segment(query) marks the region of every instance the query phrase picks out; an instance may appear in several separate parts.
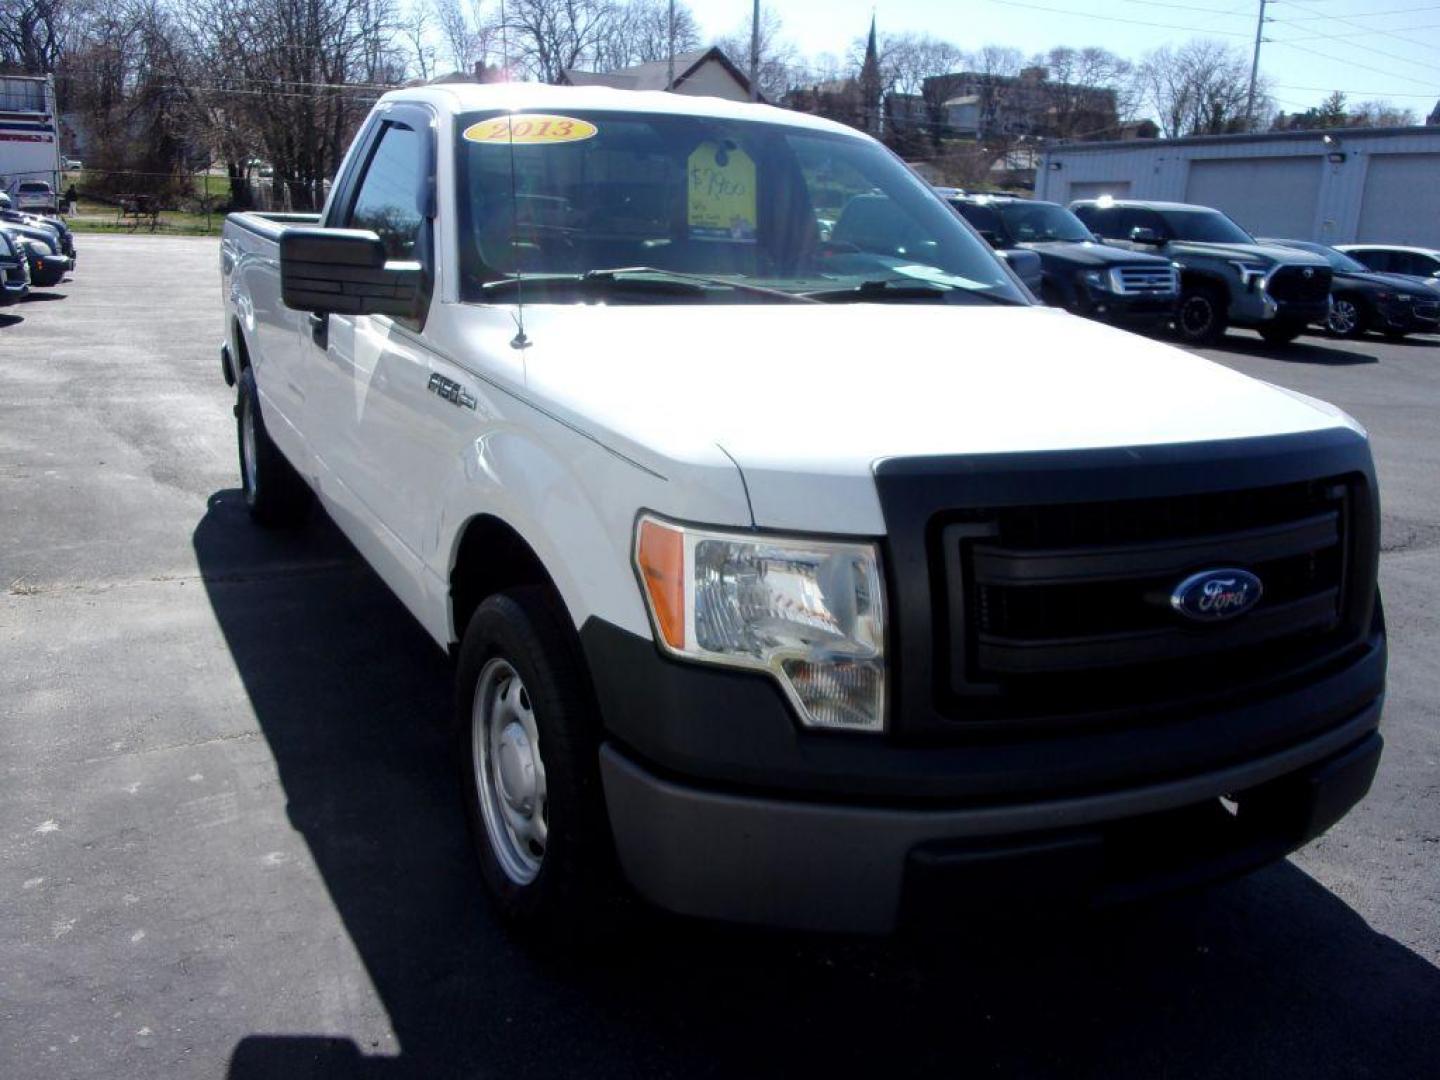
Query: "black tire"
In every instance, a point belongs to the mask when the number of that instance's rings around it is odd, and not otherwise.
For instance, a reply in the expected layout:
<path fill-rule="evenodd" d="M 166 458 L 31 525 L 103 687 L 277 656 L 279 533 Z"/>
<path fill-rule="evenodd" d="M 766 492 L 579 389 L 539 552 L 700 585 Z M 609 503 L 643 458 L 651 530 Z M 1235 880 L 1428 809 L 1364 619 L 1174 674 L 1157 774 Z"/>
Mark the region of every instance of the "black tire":
<path fill-rule="evenodd" d="M 1361 337 L 1365 331 L 1366 325 L 1365 311 L 1360 301 L 1353 296 L 1343 295 L 1335 295 L 1325 325 L 1326 333 L 1330 336 L 1344 339 Z"/>
<path fill-rule="evenodd" d="M 1228 326 L 1228 301 L 1223 291 L 1216 287 L 1207 285 L 1187 286 L 1182 293 L 1176 315 L 1175 323 L 1178 335 L 1185 343 L 1198 346 L 1213 345 L 1223 337 Z"/>
<path fill-rule="evenodd" d="M 264 527 L 287 527 L 299 524 L 307 515 L 311 501 L 309 488 L 270 438 L 265 428 L 252 369 L 246 367 L 240 374 L 235 412 L 237 424 L 237 440 L 242 486 L 247 507 L 253 520 Z M 247 454 L 247 436 L 254 445 Z"/>
<path fill-rule="evenodd" d="M 1268 344 L 1277 346 L 1290 344 L 1305 331 L 1305 324 L 1289 322 L 1275 322 L 1263 326 L 1259 328 L 1260 337 Z"/>
<path fill-rule="evenodd" d="M 1387 341 L 1396 342 L 1404 340 L 1407 336 L 1409 332 L 1396 330 L 1387 330 L 1382 332 Z"/>
<path fill-rule="evenodd" d="M 535 943 L 573 947 L 599 944 L 613 927 L 621 892 L 599 773 L 600 722 L 579 646 L 558 599 L 545 587 L 521 587 L 489 597 L 476 609 L 459 650 L 455 703 L 455 738 L 470 835 L 486 890 L 505 923 Z M 545 834 L 534 875 L 525 881 L 514 865 L 514 833 L 507 840 L 501 800 L 510 798 L 500 789 L 498 764 L 487 785 L 477 730 L 485 726 L 477 717 L 488 708 L 481 700 L 496 672 L 508 669 L 520 680 L 519 692 L 534 726 L 544 794 L 533 809 L 544 820 Z M 493 798 L 490 824 L 486 819 L 486 798 Z M 525 855 L 536 856 L 533 839 Z"/>

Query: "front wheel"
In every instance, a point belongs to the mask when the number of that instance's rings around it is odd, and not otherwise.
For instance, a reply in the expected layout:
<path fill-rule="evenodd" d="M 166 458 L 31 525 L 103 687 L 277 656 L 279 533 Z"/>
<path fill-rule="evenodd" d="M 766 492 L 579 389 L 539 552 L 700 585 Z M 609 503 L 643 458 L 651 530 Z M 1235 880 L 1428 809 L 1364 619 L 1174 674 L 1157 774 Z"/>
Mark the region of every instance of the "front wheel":
<path fill-rule="evenodd" d="M 1278 322 L 1265 325 L 1259 329 L 1260 335 L 1265 342 L 1272 345 L 1285 345 L 1294 341 L 1305 330 L 1305 323 Z"/>
<path fill-rule="evenodd" d="M 1333 300 L 1326 321 L 1326 330 L 1332 336 L 1342 338 L 1352 338 L 1360 336 L 1364 328 L 1362 314 L 1356 301 L 1346 296 L 1336 296 Z"/>
<path fill-rule="evenodd" d="M 613 849 L 600 788 L 598 718 L 578 650 L 557 601 L 547 589 L 526 586 L 485 599 L 471 620 L 460 649 L 455 702 L 457 749 L 470 834 L 486 889 L 504 920 L 519 929 L 556 941 L 578 943 L 603 924 L 616 893 Z"/>
<path fill-rule="evenodd" d="M 1176 328 L 1182 340 L 1191 345 L 1211 345 L 1223 338 L 1228 322 L 1228 314 L 1225 298 L 1219 290 L 1206 287 L 1194 287 L 1182 294 L 1176 318 Z"/>

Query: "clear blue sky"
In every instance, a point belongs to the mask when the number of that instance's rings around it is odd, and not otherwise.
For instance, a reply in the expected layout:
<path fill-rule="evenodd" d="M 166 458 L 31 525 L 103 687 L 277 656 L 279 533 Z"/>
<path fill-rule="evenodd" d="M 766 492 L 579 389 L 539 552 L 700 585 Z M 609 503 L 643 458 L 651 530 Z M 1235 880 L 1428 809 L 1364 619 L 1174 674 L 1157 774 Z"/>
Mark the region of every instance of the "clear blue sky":
<path fill-rule="evenodd" d="M 922 31 L 970 50 L 987 44 L 1012 45 L 1029 54 L 1057 45 L 1100 45 L 1132 59 L 1160 45 L 1205 35 L 1232 42 L 1250 55 L 1259 0 L 1023 0 L 797 0 L 762 0 L 763 7 L 779 12 L 786 36 L 806 54 L 830 52 L 843 57 L 851 41 L 865 32 L 873 9 L 882 32 Z M 1332 89 L 1344 90 L 1352 102 L 1380 98 L 1414 109 L 1422 120 L 1440 98 L 1440 0 L 1278 0 L 1267 5 L 1266 37 L 1273 41 L 1262 46 L 1261 69 L 1275 84 L 1274 94 L 1281 108 L 1294 112 L 1319 102 Z M 688 0 L 707 38 L 729 33 L 746 20 L 752 0 Z"/>

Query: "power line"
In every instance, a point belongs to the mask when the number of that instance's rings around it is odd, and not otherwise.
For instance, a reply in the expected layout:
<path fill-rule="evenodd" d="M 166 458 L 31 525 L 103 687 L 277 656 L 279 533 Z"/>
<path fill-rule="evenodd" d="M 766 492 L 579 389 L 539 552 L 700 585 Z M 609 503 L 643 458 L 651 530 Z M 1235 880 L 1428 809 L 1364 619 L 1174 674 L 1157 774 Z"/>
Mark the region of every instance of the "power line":
<path fill-rule="evenodd" d="M 1426 44 L 1414 42 L 1409 38 L 1404 37 L 1397 31 L 1385 29 L 1376 29 L 1372 32 L 1392 37 L 1408 44 Z M 1365 26 L 1338 15 L 1332 15 L 1331 18 L 1339 22 L 1371 33 L 1371 28 Z M 1282 0 L 1305 11 L 1315 12 L 1316 9 L 1295 0 Z M 1397 57 L 1393 57 L 1397 59 L 1404 59 Z"/>
<path fill-rule="evenodd" d="M 1357 31 L 1350 33 L 1337 35 L 1319 34 L 1293 39 L 1297 41 L 1320 40 L 1324 39 L 1348 41 L 1353 38 L 1380 34 L 1388 34 L 1387 30 L 1372 29 Z M 1440 28 L 1440 24 L 1426 24 L 1419 26 L 1397 28 L 1397 33 L 1402 32 L 1410 33 Z M 1282 19 L 1271 19 L 1273 23 L 1291 26 L 1297 25 L 1294 20 Z M 1424 42 L 1412 41 L 1413 44 L 1428 48 L 1437 48 Z"/>
<path fill-rule="evenodd" d="M 1169 3 L 1162 0 L 1124 0 L 1128 3 L 1193 12 L 1219 17 L 1245 13 L 1238 8 L 1231 11 L 1217 12 L 1212 8 L 1199 6 Z"/>
<path fill-rule="evenodd" d="M 1428 5 L 1399 9 L 1391 9 L 1386 11 L 1350 13 L 1349 18 L 1371 18 L 1399 14 L 1440 10 L 1440 5 Z M 1288 20 L 1290 22 L 1319 21 L 1333 19 L 1339 17 L 1332 14 L 1316 14 Z M 1139 2 L 1139 0 L 1129 0 L 1129 2 Z"/>
<path fill-rule="evenodd" d="M 1435 80 L 1427 81 L 1368 66 L 1349 59 L 1341 58 L 1281 39 L 1271 39 L 1274 44 L 1279 44 L 1332 62 L 1357 68 L 1421 86 L 1433 87 Z"/>
<path fill-rule="evenodd" d="M 1098 15 L 1066 9 L 1045 6 L 1011 0 L 990 0 L 990 2 L 1006 6 L 1058 14 L 1091 20 L 1184 31 L 1200 34 L 1209 34 L 1234 37 L 1248 38 L 1250 34 L 1232 31 L 1210 30 L 1197 27 L 1130 19 L 1119 17 Z"/>
<path fill-rule="evenodd" d="M 1331 87 L 1298 85 L 1292 84 L 1273 83 L 1269 85 L 1279 89 L 1307 91 L 1319 93 L 1329 93 L 1338 92 L 1348 95 L 1362 98 L 1369 97 L 1400 97 L 1411 98 L 1428 101 L 1436 96 L 1432 93 L 1423 93 L 1365 90 Z"/>

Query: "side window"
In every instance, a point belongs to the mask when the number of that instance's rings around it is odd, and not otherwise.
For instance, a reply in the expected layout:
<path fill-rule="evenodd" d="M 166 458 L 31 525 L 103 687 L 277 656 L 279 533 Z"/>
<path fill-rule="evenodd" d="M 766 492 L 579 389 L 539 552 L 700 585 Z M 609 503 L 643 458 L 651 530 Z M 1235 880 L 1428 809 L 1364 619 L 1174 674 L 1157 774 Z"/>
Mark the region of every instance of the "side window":
<path fill-rule="evenodd" d="M 360 181 L 354 202 L 346 223 L 347 227 L 372 230 L 382 239 L 389 260 L 411 260 L 417 258 L 416 247 L 423 221 L 419 198 L 422 181 L 423 142 L 416 132 L 407 127 L 394 123 L 385 125 L 378 143 Z"/>
<path fill-rule="evenodd" d="M 1382 272 L 1394 272 L 1395 268 L 1389 252 L 1382 250 L 1367 250 L 1356 253 L 1356 257 L 1373 271 Z"/>
<path fill-rule="evenodd" d="M 1120 209 L 1113 207 L 1106 208 L 1090 205 L 1077 208 L 1076 212 L 1084 224 L 1100 237 L 1107 239 L 1120 239 L 1123 235 L 1120 229 Z"/>
<path fill-rule="evenodd" d="M 1424 277 L 1431 277 L 1440 271 L 1440 259 L 1430 255 L 1414 253 L 1411 257 L 1415 264 L 1414 273 Z"/>

